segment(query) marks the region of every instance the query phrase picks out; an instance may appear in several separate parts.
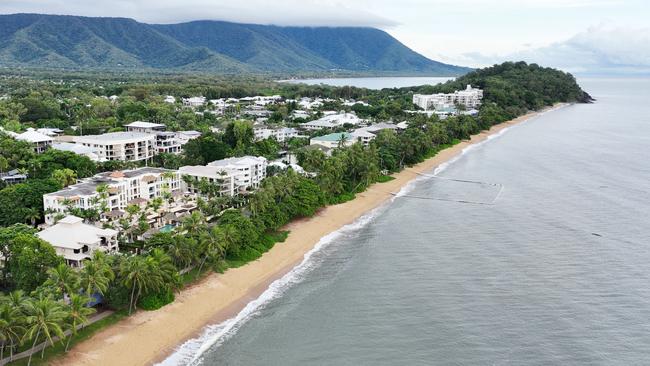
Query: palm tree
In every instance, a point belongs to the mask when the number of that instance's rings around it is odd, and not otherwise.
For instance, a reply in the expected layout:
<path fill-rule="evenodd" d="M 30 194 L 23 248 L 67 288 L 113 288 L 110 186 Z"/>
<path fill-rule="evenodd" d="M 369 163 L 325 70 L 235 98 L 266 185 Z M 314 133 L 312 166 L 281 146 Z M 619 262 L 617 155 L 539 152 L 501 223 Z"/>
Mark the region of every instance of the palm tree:
<path fill-rule="evenodd" d="M 36 223 L 41 217 L 40 211 L 36 208 L 25 208 L 25 220 L 30 222 L 32 226 L 36 227 Z"/>
<path fill-rule="evenodd" d="M 225 234 L 220 226 L 214 226 L 203 235 L 200 236 L 201 244 L 203 248 L 203 258 L 198 271 L 197 275 L 201 273 L 202 268 L 208 259 L 212 259 L 212 261 L 216 262 L 225 258 L 226 248 L 227 250 Z"/>
<path fill-rule="evenodd" d="M 25 309 L 27 329 L 25 335 L 25 339 L 33 339 L 32 351 L 34 349 L 40 336 L 44 335 L 46 340 L 53 346 L 53 335 L 57 336 L 62 340 L 64 336 L 62 325 L 67 315 L 62 305 L 48 297 L 41 296 L 41 297 L 28 301 L 25 305 Z M 30 354 L 28 365 L 31 365 L 32 354 Z M 45 347 L 41 353 L 43 359 Z"/>
<path fill-rule="evenodd" d="M 196 233 L 202 230 L 205 226 L 205 219 L 203 215 L 198 211 L 194 211 L 188 216 L 184 218 L 182 224 L 184 229 L 191 233 Z"/>
<path fill-rule="evenodd" d="M 76 292 L 79 288 L 79 274 L 66 264 L 61 263 L 57 267 L 51 268 L 47 270 L 48 279 L 45 281 L 44 285 L 54 289 L 60 298 L 64 298 L 66 294 L 69 296 Z"/>
<path fill-rule="evenodd" d="M 114 278 L 114 273 L 111 268 L 107 263 L 93 259 L 82 268 L 80 272 L 80 285 L 84 292 L 88 296 L 92 296 L 97 293 L 104 295 L 108 289 L 110 283 Z M 101 253 L 100 251 L 95 253 Z"/>
<path fill-rule="evenodd" d="M 179 235 L 174 238 L 173 244 L 172 242 L 167 248 L 167 253 L 171 258 L 174 263 L 179 270 L 189 267 L 195 260 L 197 256 L 195 249 L 196 245 L 195 240 L 181 235 Z"/>
<path fill-rule="evenodd" d="M 131 291 L 129 307 L 129 314 L 131 314 L 134 307 L 143 291 L 147 292 L 153 289 L 160 288 L 163 284 L 159 273 L 152 273 L 152 263 L 147 261 L 144 257 L 135 255 L 124 260 L 120 264 L 120 271 L 124 286 Z"/>
<path fill-rule="evenodd" d="M 70 342 L 73 336 L 77 334 L 77 327 L 80 325 L 84 325 L 88 323 L 88 316 L 96 312 L 94 308 L 87 307 L 86 305 L 91 300 L 88 296 L 76 294 L 70 296 L 70 302 L 67 308 L 68 314 L 67 321 L 70 328 L 71 332 L 66 343 L 65 352 L 67 352 L 69 347 Z"/>
<path fill-rule="evenodd" d="M 76 173 L 73 170 L 67 168 L 54 170 L 52 174 L 52 178 L 58 182 L 61 186 L 66 187 L 75 183 L 76 183 L 77 177 Z"/>
<path fill-rule="evenodd" d="M 21 335 L 24 331 L 23 323 L 25 319 L 21 309 L 13 306 L 10 302 L 6 302 L 0 305 L 0 340 L 2 343 L 0 351 L 0 360 L 4 359 L 4 351 L 8 344 L 10 355 L 10 361 L 13 357 L 13 350 L 15 345 L 19 343 L 21 339 Z"/>
<path fill-rule="evenodd" d="M 150 267 L 151 273 L 156 277 L 160 277 L 164 286 L 166 286 L 171 289 L 177 288 L 180 283 L 177 270 L 170 256 L 166 254 L 163 250 L 155 247 L 147 257 L 147 262 Z"/>

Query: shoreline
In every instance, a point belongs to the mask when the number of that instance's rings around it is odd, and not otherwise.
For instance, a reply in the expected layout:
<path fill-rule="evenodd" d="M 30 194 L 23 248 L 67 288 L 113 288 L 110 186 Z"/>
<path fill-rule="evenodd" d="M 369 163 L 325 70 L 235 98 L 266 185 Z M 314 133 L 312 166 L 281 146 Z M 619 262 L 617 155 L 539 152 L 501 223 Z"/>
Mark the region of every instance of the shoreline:
<path fill-rule="evenodd" d="M 282 229 L 291 230 L 286 240 L 277 244 L 260 258 L 241 267 L 230 269 L 223 274 L 213 273 L 179 292 L 174 302 L 156 311 L 139 311 L 132 316 L 98 332 L 88 339 L 78 344 L 65 355 L 52 360 L 53 365 L 147 365 L 162 361 L 174 352 L 181 344 L 202 334 L 206 326 L 221 323 L 236 316 L 252 301 L 260 297 L 273 282 L 281 278 L 302 262 L 306 254 L 313 250 L 323 237 L 354 222 L 365 214 L 381 206 L 408 184 L 419 177 L 418 173 L 427 172 L 461 154 L 465 148 L 483 141 L 507 128 L 521 123 L 546 112 L 560 108 L 567 104 L 558 104 L 539 111 L 530 113 L 497 125 L 453 146 L 443 150 L 427 160 L 392 175 L 396 179 L 383 183 L 376 183 L 350 201 L 321 209 L 314 217 L 294 220 Z"/>

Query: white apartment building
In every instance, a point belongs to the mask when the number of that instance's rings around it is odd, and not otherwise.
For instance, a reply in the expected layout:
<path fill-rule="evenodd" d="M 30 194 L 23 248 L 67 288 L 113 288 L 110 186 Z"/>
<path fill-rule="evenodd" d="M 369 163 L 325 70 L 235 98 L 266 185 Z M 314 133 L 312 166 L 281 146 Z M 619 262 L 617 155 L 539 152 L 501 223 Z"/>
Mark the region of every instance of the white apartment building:
<path fill-rule="evenodd" d="M 32 128 L 28 128 L 26 132 L 14 135 L 13 135 L 15 139 L 28 142 L 33 146 L 35 152 L 38 154 L 45 152 L 52 144 L 53 138 L 49 136 L 42 133 L 38 132 Z"/>
<path fill-rule="evenodd" d="M 119 250 L 117 237 L 118 233 L 116 230 L 99 228 L 95 226 L 83 223 L 83 219 L 72 215 L 68 215 L 56 224 L 47 228 L 35 234 L 41 239 L 51 244 L 54 248 L 57 254 L 64 257 L 67 265 L 74 267 L 82 267 L 84 261 L 91 259 L 94 252 L 99 251 L 110 253 L 114 253 Z"/>
<path fill-rule="evenodd" d="M 453 93 L 441 93 L 428 95 L 416 94 L 413 97 L 413 103 L 417 105 L 422 109 L 427 110 L 447 108 L 456 104 L 464 105 L 466 108 L 473 109 L 477 108 L 481 105 L 481 101 L 483 96 L 483 90 L 472 88 L 471 85 L 467 85 L 466 89 L 461 91 L 456 91 Z"/>
<path fill-rule="evenodd" d="M 303 127 L 309 130 L 318 130 L 324 128 L 332 129 L 346 124 L 357 125 L 366 122 L 355 115 L 357 114 L 351 113 L 339 113 L 335 114 L 327 115 L 317 120 L 308 122 L 302 124 L 302 128 Z"/>
<path fill-rule="evenodd" d="M 105 172 L 83 180 L 78 183 L 65 188 L 59 191 L 43 195 L 43 200 L 45 212 L 45 221 L 47 225 L 53 225 L 55 217 L 66 212 L 66 204 L 81 209 L 99 209 L 105 204 L 107 211 L 124 210 L 134 200 L 138 201 L 147 200 L 163 196 L 163 193 L 179 194 L 183 192 L 180 174 L 176 171 L 158 168 L 146 167 L 132 170 Z M 106 197 L 102 198 L 98 191 L 98 187 L 106 185 Z"/>
<path fill-rule="evenodd" d="M 201 96 L 199 97 L 182 98 L 182 102 L 184 106 L 189 107 L 200 107 L 206 104 L 206 98 Z"/>
<path fill-rule="evenodd" d="M 137 132 L 115 132 L 99 135 L 78 136 L 74 138 L 75 143 L 92 148 L 96 151 L 100 159 L 107 160 L 138 161 L 146 160 L 151 158 L 155 155 L 156 136 L 152 134 Z"/>
<path fill-rule="evenodd" d="M 124 126 L 128 132 L 134 132 L 147 133 L 154 134 L 158 132 L 165 131 L 167 127 L 163 124 L 154 123 L 141 121 L 136 121 L 131 123 Z"/>
<path fill-rule="evenodd" d="M 220 168 L 234 176 L 235 191 L 243 191 L 251 188 L 253 189 L 258 188 L 261 182 L 266 176 L 266 169 L 268 164 L 267 159 L 263 157 L 243 156 L 218 160 L 210 163 L 207 165 Z"/>
<path fill-rule="evenodd" d="M 271 128 L 261 127 L 254 129 L 254 134 L 255 140 L 263 140 L 268 138 L 273 137 L 279 142 L 283 142 L 292 138 L 298 136 L 298 131 L 293 128 Z"/>
<path fill-rule="evenodd" d="M 235 189 L 235 181 L 234 174 L 219 167 L 207 165 L 209 166 L 186 166 L 180 167 L 178 171 L 181 176 L 189 176 L 199 181 L 205 178 L 209 183 L 219 185 L 219 195 L 233 197 L 237 192 Z M 200 194 L 198 187 L 183 181 L 184 191 L 196 194 Z"/>

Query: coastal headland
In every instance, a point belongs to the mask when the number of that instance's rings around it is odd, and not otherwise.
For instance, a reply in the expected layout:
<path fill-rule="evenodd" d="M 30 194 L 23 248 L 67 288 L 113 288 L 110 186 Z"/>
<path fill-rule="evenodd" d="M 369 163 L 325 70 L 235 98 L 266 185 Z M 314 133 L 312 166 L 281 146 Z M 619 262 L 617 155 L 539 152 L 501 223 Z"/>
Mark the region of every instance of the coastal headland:
<path fill-rule="evenodd" d="M 197 283 L 180 291 L 174 302 L 156 311 L 141 311 L 97 333 L 89 339 L 75 346 L 68 354 L 52 361 L 53 365 L 148 365 L 161 361 L 170 354 L 183 342 L 199 335 L 205 326 L 220 323 L 236 315 L 251 301 L 259 297 L 272 282 L 280 278 L 302 261 L 306 253 L 313 249 L 321 238 L 353 222 L 366 213 L 380 206 L 421 173 L 429 171 L 461 154 L 466 147 L 479 143 L 507 128 L 530 119 L 541 113 L 564 106 L 564 104 L 558 104 L 553 107 L 521 116 L 513 120 L 499 124 L 466 140 L 442 151 L 421 163 L 393 175 L 395 179 L 384 183 L 376 183 L 363 192 L 357 194 L 355 199 L 341 204 L 326 207 L 313 217 L 294 221 L 285 227 L 291 233 L 283 243 L 279 243 L 257 260 L 238 268 L 229 269 L 223 274 L 213 273 Z"/>

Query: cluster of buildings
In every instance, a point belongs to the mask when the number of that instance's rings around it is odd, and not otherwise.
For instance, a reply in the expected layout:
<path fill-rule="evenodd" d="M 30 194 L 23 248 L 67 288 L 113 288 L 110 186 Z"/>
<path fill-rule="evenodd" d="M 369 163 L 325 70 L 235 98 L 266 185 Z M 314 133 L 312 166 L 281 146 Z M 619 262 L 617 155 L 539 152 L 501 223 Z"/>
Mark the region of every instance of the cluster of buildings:
<path fill-rule="evenodd" d="M 400 130 L 407 127 L 404 125 L 388 123 L 377 123 L 368 126 L 355 129 L 350 132 L 345 132 L 333 133 L 322 136 L 314 137 L 310 139 L 310 145 L 315 146 L 321 146 L 326 148 L 325 152 L 329 152 L 332 149 L 343 146 L 350 146 L 356 143 L 360 143 L 364 145 L 369 145 L 370 141 L 374 140 L 379 132 L 383 130 Z"/>
<path fill-rule="evenodd" d="M 461 105 L 468 109 L 477 109 L 480 107 L 483 96 L 483 91 L 480 89 L 474 88 L 470 85 L 467 85 L 466 89 L 452 93 L 440 93 L 427 95 L 419 94 L 413 95 L 413 103 L 426 111 L 435 110 L 439 111 L 452 109 L 457 105 Z"/>
<path fill-rule="evenodd" d="M 147 167 L 129 170 L 100 173 L 56 192 L 45 194 L 43 198 L 45 213 L 44 229 L 37 235 L 52 244 L 58 254 L 63 256 L 68 264 L 75 267 L 83 266 L 83 261 L 90 259 L 95 251 L 114 252 L 118 250 L 118 240 L 124 219 L 130 220 L 129 225 L 137 226 L 139 218 L 129 216 L 127 207 L 132 206 L 139 206 L 139 212 L 145 214 L 150 229 L 144 236 L 157 231 L 170 230 L 197 208 L 196 198 L 202 194 L 198 182 L 206 181 L 219 187 L 219 195 L 229 197 L 245 194 L 259 187 L 266 174 L 268 163 L 264 157 L 245 156 L 214 161 L 205 166 L 185 166 L 177 170 Z M 99 213 L 99 221 L 90 224 L 70 213 L 91 210 Z M 162 205 L 157 211 L 146 210 L 153 199 L 161 199 Z"/>

